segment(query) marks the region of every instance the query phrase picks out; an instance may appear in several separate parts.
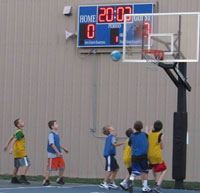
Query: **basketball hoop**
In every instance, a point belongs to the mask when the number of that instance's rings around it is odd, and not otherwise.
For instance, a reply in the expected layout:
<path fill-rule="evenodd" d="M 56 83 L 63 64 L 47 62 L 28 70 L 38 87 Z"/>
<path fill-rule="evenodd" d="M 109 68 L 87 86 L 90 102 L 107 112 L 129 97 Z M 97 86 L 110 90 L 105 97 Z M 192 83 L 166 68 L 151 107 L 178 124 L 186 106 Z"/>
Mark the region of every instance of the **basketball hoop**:
<path fill-rule="evenodd" d="M 142 51 L 142 55 L 147 62 L 146 63 L 148 68 L 156 68 L 161 60 L 164 60 L 164 51 L 162 50 L 157 50 L 147 49 L 143 49 Z"/>

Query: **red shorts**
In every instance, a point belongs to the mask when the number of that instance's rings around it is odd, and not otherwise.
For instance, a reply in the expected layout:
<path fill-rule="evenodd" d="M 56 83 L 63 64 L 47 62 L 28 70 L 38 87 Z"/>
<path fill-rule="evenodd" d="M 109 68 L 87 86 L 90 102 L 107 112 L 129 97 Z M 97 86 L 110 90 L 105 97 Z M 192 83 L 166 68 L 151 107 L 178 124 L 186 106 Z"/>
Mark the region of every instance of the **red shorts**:
<path fill-rule="evenodd" d="M 47 170 L 51 171 L 55 171 L 59 169 L 60 170 L 64 170 L 65 166 L 65 163 L 63 157 L 62 156 L 60 157 L 52 158 L 48 158 L 48 161 Z"/>
<path fill-rule="evenodd" d="M 162 163 L 158 164 L 149 164 L 149 169 L 154 169 L 152 170 L 156 173 L 161 172 L 166 170 L 167 168 L 164 161 Z"/>

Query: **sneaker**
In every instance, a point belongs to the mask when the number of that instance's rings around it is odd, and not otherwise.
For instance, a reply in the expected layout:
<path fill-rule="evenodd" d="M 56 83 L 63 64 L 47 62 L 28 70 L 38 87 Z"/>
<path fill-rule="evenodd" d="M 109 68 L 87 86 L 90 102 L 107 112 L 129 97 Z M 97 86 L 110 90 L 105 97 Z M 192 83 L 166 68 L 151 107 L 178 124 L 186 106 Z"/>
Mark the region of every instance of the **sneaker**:
<path fill-rule="evenodd" d="M 121 188 L 126 191 L 128 190 L 128 186 L 127 183 L 123 182 L 121 182 L 120 185 Z"/>
<path fill-rule="evenodd" d="M 18 179 L 17 177 L 12 177 L 11 182 L 13 184 L 21 184 L 21 183 Z"/>
<path fill-rule="evenodd" d="M 110 187 L 106 182 L 102 182 L 99 186 L 101 188 L 108 190 L 110 189 Z"/>
<path fill-rule="evenodd" d="M 24 184 L 30 184 L 30 181 L 29 183 L 24 175 L 22 175 L 19 181 Z"/>
<path fill-rule="evenodd" d="M 43 182 L 43 186 L 49 186 L 50 184 L 49 180 L 44 180 Z"/>
<path fill-rule="evenodd" d="M 120 187 L 116 185 L 115 182 L 113 182 L 109 184 L 109 187 L 112 189 L 118 189 Z"/>
<path fill-rule="evenodd" d="M 63 178 L 58 178 L 56 181 L 58 184 L 63 185 L 65 184 L 65 181 L 64 183 Z"/>
<path fill-rule="evenodd" d="M 128 185 L 128 189 L 129 193 L 133 193 L 133 180 L 130 180 L 129 178 Z"/>
<path fill-rule="evenodd" d="M 142 191 L 143 193 L 147 193 L 152 191 L 152 189 L 148 186 L 144 187 L 143 186 Z"/>
<path fill-rule="evenodd" d="M 162 193 L 161 188 L 160 186 L 156 185 L 155 188 L 153 188 L 154 191 L 158 193 Z"/>

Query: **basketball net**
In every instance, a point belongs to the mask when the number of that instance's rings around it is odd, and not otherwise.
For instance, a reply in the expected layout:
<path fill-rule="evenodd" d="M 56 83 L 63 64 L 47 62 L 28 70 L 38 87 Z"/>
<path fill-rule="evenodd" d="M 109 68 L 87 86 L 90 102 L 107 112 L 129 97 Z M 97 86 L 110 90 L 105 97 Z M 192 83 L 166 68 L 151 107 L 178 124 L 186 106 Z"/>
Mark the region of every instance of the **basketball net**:
<path fill-rule="evenodd" d="M 142 55 L 146 61 L 146 64 L 147 68 L 152 69 L 157 69 L 157 67 L 160 61 L 164 60 L 164 51 L 162 50 L 155 50 L 147 49 L 143 49 L 142 51 Z"/>

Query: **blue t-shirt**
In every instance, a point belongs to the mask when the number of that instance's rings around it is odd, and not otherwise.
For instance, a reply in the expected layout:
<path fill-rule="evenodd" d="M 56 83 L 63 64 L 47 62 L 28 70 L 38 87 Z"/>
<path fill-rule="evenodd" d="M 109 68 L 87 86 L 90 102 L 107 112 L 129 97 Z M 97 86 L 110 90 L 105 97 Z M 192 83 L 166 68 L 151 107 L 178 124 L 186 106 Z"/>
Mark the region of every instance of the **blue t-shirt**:
<path fill-rule="evenodd" d="M 130 137 L 130 141 L 132 149 L 132 156 L 136 156 L 147 155 L 148 147 L 148 141 L 146 133 L 142 132 L 137 133 L 133 134 Z"/>
<path fill-rule="evenodd" d="M 112 155 L 116 155 L 116 149 L 114 145 L 116 142 L 116 138 L 114 134 L 110 134 L 106 139 L 104 149 L 104 157 L 106 157 Z"/>
<path fill-rule="evenodd" d="M 61 152 L 60 145 L 60 139 L 58 134 L 52 131 L 52 132 L 49 133 L 52 135 L 53 135 L 54 144 L 58 150 L 60 152 Z M 47 152 L 51 153 L 56 154 L 56 153 L 52 147 L 51 148 L 52 141 L 51 143 L 49 138 L 48 137 L 47 151 Z"/>

